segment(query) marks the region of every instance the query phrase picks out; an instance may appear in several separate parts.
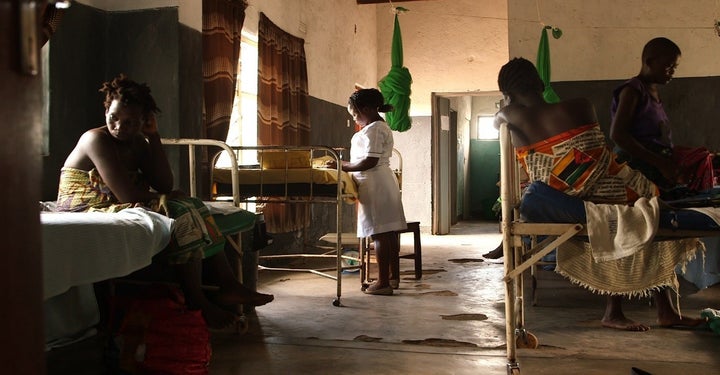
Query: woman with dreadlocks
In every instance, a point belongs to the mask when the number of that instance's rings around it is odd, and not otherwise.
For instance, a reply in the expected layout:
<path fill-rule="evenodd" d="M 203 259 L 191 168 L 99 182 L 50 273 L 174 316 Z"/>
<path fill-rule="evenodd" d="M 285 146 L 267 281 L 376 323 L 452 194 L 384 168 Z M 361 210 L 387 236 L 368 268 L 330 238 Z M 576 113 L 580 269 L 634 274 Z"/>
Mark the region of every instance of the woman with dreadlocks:
<path fill-rule="evenodd" d="M 207 209 L 202 202 L 173 189 L 173 175 L 167 158 L 163 150 L 155 114 L 159 111 L 147 85 L 137 83 L 122 75 L 104 84 L 99 91 L 105 95 L 105 125 L 85 131 L 66 160 L 61 172 L 58 193 L 57 206 L 59 211 L 81 212 L 90 211 L 115 212 L 132 207 L 142 207 L 155 211 L 163 210 L 175 219 L 176 224 L 170 245 L 154 258 L 173 265 L 179 276 L 187 302 L 192 307 L 200 309 L 209 327 L 218 328 L 228 326 L 238 318 L 234 312 L 220 306 L 241 304 L 262 305 L 271 301 L 273 296 L 252 291 L 237 281 L 222 250 L 224 239 Z M 201 287 L 203 261 L 220 288 L 212 303 L 205 295 Z M 221 250 L 212 254 L 208 249 Z"/>
<path fill-rule="evenodd" d="M 528 192 L 539 186 L 545 188 L 550 187 L 557 191 L 596 203 L 631 204 L 641 197 L 649 198 L 658 195 L 659 189 L 639 172 L 615 161 L 616 156 L 609 148 L 599 125 L 593 105 L 585 98 L 566 100 L 556 103 L 546 103 L 542 96 L 544 85 L 534 65 L 526 59 L 516 57 L 501 68 L 498 79 L 499 87 L 504 96 L 504 107 L 496 114 L 495 125 L 498 129 L 502 123 L 508 124 L 517 157 L 532 183 L 526 192 L 521 209 L 527 216 L 534 215 L 538 218 L 525 218 L 531 221 L 545 221 L 539 217 L 553 214 L 532 209 L 527 201 Z M 694 326 L 700 324 L 701 320 L 682 317 L 674 308 L 667 288 L 656 288 L 653 293 L 658 313 L 658 323 L 662 326 Z M 633 331 L 647 331 L 651 327 L 624 317 L 621 306 L 622 296 L 615 294 L 608 294 L 606 310 L 601 322 L 604 327 Z M 574 216 L 586 217 L 584 212 Z M 567 222 L 576 222 L 576 217 Z M 564 221 L 556 217 L 554 221 Z M 648 268 L 647 272 L 657 272 Z"/>

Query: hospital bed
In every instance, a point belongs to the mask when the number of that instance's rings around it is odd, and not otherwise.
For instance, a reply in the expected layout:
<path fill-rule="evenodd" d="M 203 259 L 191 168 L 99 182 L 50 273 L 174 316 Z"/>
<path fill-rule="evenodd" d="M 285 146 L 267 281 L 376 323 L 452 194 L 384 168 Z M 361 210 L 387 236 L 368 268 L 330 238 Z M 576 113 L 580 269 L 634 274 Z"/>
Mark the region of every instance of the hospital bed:
<path fill-rule="evenodd" d="M 548 254 L 571 239 L 587 239 L 586 221 L 582 220 L 571 222 L 524 222 L 521 218 L 521 186 L 519 166 L 511 140 L 511 134 L 506 123 L 499 128 L 501 163 L 501 198 L 502 214 L 501 225 L 504 255 L 505 302 L 507 374 L 520 374 L 520 367 L 517 360 L 517 348 L 538 348 L 538 338 L 525 328 L 524 316 L 523 273 L 536 265 Z M 688 210 L 661 211 L 661 217 L 655 240 L 693 238 L 720 236 L 720 229 L 716 221 L 704 214 Z M 550 210 L 565 206 L 584 216 L 582 201 L 557 192 L 560 198 L 544 196 L 529 204 L 546 205 L 542 207 L 534 207 L 539 211 Z M 527 241 L 528 238 L 535 238 L 546 237 L 543 241 Z M 683 219 L 678 221 L 678 215 Z"/>
<path fill-rule="evenodd" d="M 229 146 L 223 142 L 193 139 L 163 139 L 164 144 L 188 145 L 190 169 L 191 173 L 195 170 L 195 147 L 200 145 L 221 147 L 226 154 L 231 155 L 231 165 L 227 168 L 214 167 L 211 171 L 210 182 L 213 187 L 213 200 L 221 200 L 232 199 L 234 204 L 257 204 L 272 205 L 293 203 L 304 204 L 307 210 L 311 204 L 320 204 L 329 205 L 335 208 L 335 217 L 336 237 L 333 251 L 321 254 L 298 252 L 284 254 L 259 256 L 258 269 L 273 271 L 308 272 L 336 281 L 336 297 L 332 304 L 339 307 L 342 290 L 342 271 L 359 269 L 360 258 L 343 254 L 342 247 L 343 218 L 342 211 L 343 203 L 354 203 L 357 193 L 354 182 L 349 174 L 341 170 L 341 157 L 337 149 L 325 146 Z M 281 258 L 327 258 L 335 260 L 335 266 L 331 268 L 270 267 L 261 263 Z M 251 164 L 238 164 L 239 155 L 250 155 Z M 334 161 L 339 167 L 331 169 L 323 167 L 328 160 Z M 215 164 L 221 153 L 213 155 L 211 166 Z M 196 181 L 196 176 L 192 175 L 191 180 Z M 305 217 L 313 221 L 306 212 Z"/>
<path fill-rule="evenodd" d="M 94 327 L 100 320 L 100 314 L 92 283 L 123 277 L 150 265 L 154 256 L 164 249 L 170 240 L 174 221 L 166 216 L 140 208 L 129 208 L 116 213 L 90 212 L 54 212 L 54 202 L 40 202 L 43 260 L 44 311 L 46 338 L 46 345 L 48 349 L 69 344 L 95 333 Z M 206 202 L 221 231 L 233 248 L 242 256 L 242 251 L 239 241 L 240 234 L 250 230 L 255 226 L 256 215 L 241 209 L 229 202 Z M 191 196 L 197 196 L 197 187 L 191 182 Z M 216 145 L 211 140 L 203 144 Z M 244 324 L 237 329 L 247 329 Z M 218 252 L 223 249 L 211 249 Z"/>

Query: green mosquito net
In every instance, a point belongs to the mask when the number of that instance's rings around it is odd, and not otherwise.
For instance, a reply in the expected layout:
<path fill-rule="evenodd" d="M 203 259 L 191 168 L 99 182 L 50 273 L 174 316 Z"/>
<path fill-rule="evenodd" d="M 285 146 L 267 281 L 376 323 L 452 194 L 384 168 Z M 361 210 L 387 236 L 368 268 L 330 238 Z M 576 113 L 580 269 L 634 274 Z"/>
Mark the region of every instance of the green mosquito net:
<path fill-rule="evenodd" d="M 537 56 L 536 67 L 541 78 L 544 83 L 545 87 L 543 94 L 545 101 L 549 103 L 556 103 L 560 101 L 560 99 L 553 89 L 550 84 L 551 78 L 551 71 L 550 56 L 548 36 L 547 31 L 548 27 L 543 27 L 539 44 Z"/>
<path fill-rule="evenodd" d="M 386 101 L 394 107 L 394 111 L 387 113 L 385 117 L 387 122 L 391 129 L 401 132 L 408 130 L 411 126 L 411 121 L 409 115 L 411 87 L 412 79 L 409 70 L 403 66 L 403 50 L 401 33 L 398 18 L 398 14 L 395 14 L 394 27 L 391 51 L 391 67 L 389 73 L 377 83 Z"/>

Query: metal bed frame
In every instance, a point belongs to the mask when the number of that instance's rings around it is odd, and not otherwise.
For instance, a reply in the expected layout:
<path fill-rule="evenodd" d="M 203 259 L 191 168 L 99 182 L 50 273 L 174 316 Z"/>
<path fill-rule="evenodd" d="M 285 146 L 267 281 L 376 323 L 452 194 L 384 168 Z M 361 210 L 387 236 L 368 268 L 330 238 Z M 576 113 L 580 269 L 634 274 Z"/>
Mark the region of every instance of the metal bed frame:
<path fill-rule="evenodd" d="M 543 257 L 574 236 L 588 235 L 582 223 L 526 223 L 520 221 L 519 208 L 521 196 L 519 167 L 511 140 L 511 135 L 507 124 L 501 124 L 499 131 L 501 162 L 501 183 L 500 190 L 502 213 L 501 226 L 504 256 L 505 309 L 506 335 L 507 374 L 520 375 L 520 368 L 517 358 L 517 348 L 536 349 L 539 344 L 538 338 L 525 328 L 524 316 L 523 273 L 541 263 Z M 704 230 L 675 230 L 659 228 L 655 238 L 686 238 L 720 236 L 720 232 Z M 536 237 L 543 235 L 549 236 L 539 243 L 533 241 L 528 249 L 522 242 L 522 236 Z"/>
<path fill-rule="evenodd" d="M 336 206 L 336 228 L 341 229 L 343 220 L 342 205 L 345 199 L 351 197 L 343 192 L 341 176 L 341 157 L 335 149 L 327 146 L 230 146 L 224 142 L 215 140 L 178 138 L 179 139 L 162 139 L 164 145 L 188 145 L 188 160 L 191 184 L 190 189 L 191 195 L 195 195 L 197 178 L 196 173 L 196 158 L 195 147 L 200 146 L 214 146 L 223 149 L 212 157 L 212 167 L 223 152 L 229 154 L 232 188 L 232 201 L 234 205 L 254 203 L 276 204 L 283 203 L 331 204 Z M 263 196 L 263 186 L 262 169 L 260 173 L 260 192 L 259 196 L 248 197 L 241 194 L 242 185 L 240 183 L 238 154 L 243 151 L 254 151 L 259 153 L 261 159 L 263 153 L 269 151 L 279 151 L 283 152 L 298 151 L 308 151 L 310 156 L 330 155 L 337 163 L 337 175 L 336 192 L 334 196 L 326 196 L 316 195 L 311 184 L 309 193 L 302 196 L 294 196 L 287 185 L 293 182 L 285 178 L 283 195 Z M 258 265 L 258 269 L 273 271 L 308 272 L 324 277 L 336 280 L 336 297 L 331 304 L 335 306 L 341 306 L 342 282 L 342 271 L 347 270 L 352 270 L 360 268 L 360 258 L 347 256 L 342 253 L 342 230 L 337 230 L 334 250 L 323 254 L 311 254 L 301 253 L 259 256 L 260 259 L 295 258 L 335 258 L 335 268 L 316 269 L 312 268 L 291 268 L 269 267 Z M 210 183 L 213 183 L 214 166 L 210 172 Z M 357 263 L 352 265 L 343 265 L 343 259 L 349 263 Z M 214 195 L 213 199 L 222 199 L 224 196 Z M 327 272 L 335 269 L 334 275 Z M 286 162 L 285 171 L 289 169 Z"/>

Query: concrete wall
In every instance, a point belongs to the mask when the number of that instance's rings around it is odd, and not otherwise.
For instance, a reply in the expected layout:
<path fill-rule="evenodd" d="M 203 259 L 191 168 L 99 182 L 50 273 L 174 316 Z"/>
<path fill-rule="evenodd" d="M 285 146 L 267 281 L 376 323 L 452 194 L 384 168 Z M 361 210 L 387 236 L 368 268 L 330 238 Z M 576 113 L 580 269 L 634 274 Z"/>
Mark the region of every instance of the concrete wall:
<path fill-rule="evenodd" d="M 261 11 L 274 23 L 285 31 L 305 40 L 310 96 L 346 107 L 348 96 L 353 92 L 355 82 L 373 88 L 377 82 L 376 63 L 376 24 L 375 5 L 357 5 L 355 0 L 292 0 L 249 0 L 244 27 L 251 32 L 257 33 L 258 15 Z"/>
<path fill-rule="evenodd" d="M 431 114 L 431 92 L 455 92 L 492 91 L 497 89 L 497 71 L 508 58 L 508 16 L 506 0 L 438 0 L 436 1 L 420 1 L 397 4 L 409 9 L 399 17 L 400 26 L 403 39 L 404 65 L 408 67 L 413 77 L 411 115 L 416 116 Z M 390 57 L 394 15 L 390 13 L 388 4 L 377 5 L 378 58 L 377 63 L 378 77 L 382 78 L 389 70 L 391 63 Z"/>
<path fill-rule="evenodd" d="M 669 0 L 589 0 L 577 1 L 555 0 L 508 0 L 509 27 L 508 32 L 510 56 L 522 56 L 535 61 L 542 23 L 563 29 L 563 36 L 557 40 L 550 38 L 552 62 L 552 77 L 554 81 L 585 81 L 629 78 L 639 72 L 641 49 L 646 42 L 654 37 L 663 36 L 670 38 L 681 47 L 683 54 L 680 66 L 676 73 L 676 77 L 699 77 L 720 75 L 720 53 L 718 36 L 712 27 L 720 12 L 720 3 L 714 0 L 679 1 Z"/>
<path fill-rule="evenodd" d="M 192 101 L 190 93 L 183 93 L 180 89 L 193 90 L 196 84 L 189 83 L 180 85 L 181 65 L 185 74 L 198 70 L 199 62 L 193 58 L 196 54 L 182 53 L 184 47 L 191 46 L 190 41 L 200 39 L 187 36 L 185 45 L 180 44 L 180 34 L 183 29 L 179 28 L 177 8 L 158 8 L 135 11 L 108 12 L 79 3 L 69 8 L 60 27 L 50 43 L 48 80 L 49 98 L 49 154 L 43 158 L 43 200 L 55 200 L 60 168 L 82 133 L 87 130 L 104 124 L 103 96 L 97 92 L 103 82 L 123 73 L 140 82 L 146 82 L 150 86 L 162 112 L 157 120 L 164 137 L 178 137 L 184 132 L 180 129 L 196 126 L 201 112 L 201 101 Z M 169 157 L 176 172 L 181 169 L 176 150 L 170 150 Z M 192 112 L 197 116 L 180 116 L 180 107 L 186 112 L 192 102 L 197 106 Z M 185 180 L 180 173 L 176 173 L 176 185 Z M 201 76 L 186 78 L 197 82 L 203 82 Z M 191 62 L 185 61 L 180 56 L 186 56 Z"/>
<path fill-rule="evenodd" d="M 695 146 L 705 145 L 713 149 L 720 149 L 720 134 L 715 125 L 720 114 L 720 93 L 717 89 L 720 78 L 720 39 L 712 26 L 720 11 L 720 3 L 713 0 L 701 0 L 690 2 L 681 2 L 669 0 L 640 0 L 629 2 L 621 0 L 595 0 L 577 1 L 545 0 L 541 2 L 522 0 L 508 0 L 510 19 L 509 24 L 510 56 L 523 56 L 534 62 L 542 23 L 561 28 L 564 35 L 559 39 L 550 38 L 550 44 L 553 86 L 563 98 L 586 96 L 594 103 L 602 126 L 607 135 L 610 125 L 610 102 L 613 88 L 625 80 L 639 73 L 641 65 L 640 52 L 647 41 L 658 36 L 668 37 L 680 46 L 682 55 L 674 80 L 660 89 L 660 94 L 671 121 L 674 141 L 678 144 Z"/>

